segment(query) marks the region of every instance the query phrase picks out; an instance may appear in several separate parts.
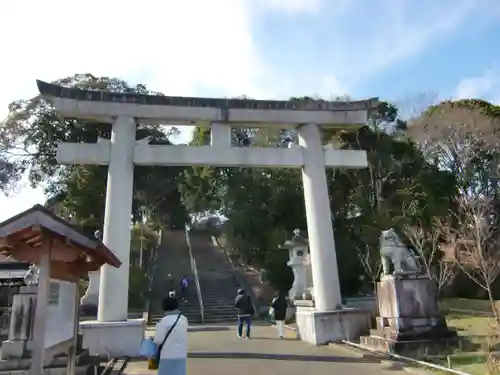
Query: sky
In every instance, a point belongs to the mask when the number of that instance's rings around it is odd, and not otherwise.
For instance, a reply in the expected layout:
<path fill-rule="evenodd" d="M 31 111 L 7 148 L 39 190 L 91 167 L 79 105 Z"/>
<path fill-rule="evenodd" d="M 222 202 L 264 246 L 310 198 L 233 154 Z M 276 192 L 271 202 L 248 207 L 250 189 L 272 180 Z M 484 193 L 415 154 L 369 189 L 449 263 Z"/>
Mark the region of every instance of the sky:
<path fill-rule="evenodd" d="M 258 99 L 285 99 L 291 96 L 317 95 L 328 99 L 342 94 L 358 99 L 375 96 L 396 102 L 403 110 L 412 112 L 438 99 L 476 97 L 500 104 L 500 0 L 181 0 L 144 0 L 137 2 L 90 0 L 79 2 L 60 0 L 18 0 L 0 2 L 0 119 L 7 114 L 7 105 L 12 101 L 37 95 L 35 79 L 50 81 L 79 73 L 119 77 L 133 83 L 142 83 L 167 95 L 179 95 L 225 97 L 244 95 Z M 26 186 L 18 193 L 0 197 L 0 221 L 45 200 L 42 187 L 31 189 Z M 181 142 L 189 139 L 189 132 L 183 132 Z"/>

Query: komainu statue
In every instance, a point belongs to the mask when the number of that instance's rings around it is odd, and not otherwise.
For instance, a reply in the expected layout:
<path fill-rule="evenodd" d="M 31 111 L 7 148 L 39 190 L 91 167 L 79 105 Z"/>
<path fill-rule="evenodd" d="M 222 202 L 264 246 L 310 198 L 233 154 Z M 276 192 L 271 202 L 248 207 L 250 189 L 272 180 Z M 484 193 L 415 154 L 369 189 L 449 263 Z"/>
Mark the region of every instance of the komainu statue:
<path fill-rule="evenodd" d="M 394 274 L 413 274 L 420 273 L 420 268 L 417 261 L 417 258 L 414 254 L 402 241 L 394 229 L 392 228 L 381 232 L 380 240 L 380 252 L 383 269 L 383 275 L 390 275 L 390 264 L 392 263 L 394 270 Z"/>
<path fill-rule="evenodd" d="M 26 285 L 36 285 L 38 284 L 39 276 L 39 271 L 38 267 L 34 264 L 32 264 L 24 276 L 24 281 Z"/>

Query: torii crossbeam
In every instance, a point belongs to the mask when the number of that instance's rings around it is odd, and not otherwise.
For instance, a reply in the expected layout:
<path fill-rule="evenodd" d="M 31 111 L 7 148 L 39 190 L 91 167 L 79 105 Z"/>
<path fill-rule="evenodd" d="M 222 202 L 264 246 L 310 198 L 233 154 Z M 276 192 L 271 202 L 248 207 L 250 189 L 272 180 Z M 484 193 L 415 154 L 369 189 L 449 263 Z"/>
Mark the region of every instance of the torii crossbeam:
<path fill-rule="evenodd" d="M 365 151 L 339 150 L 322 146 L 319 127 L 347 128 L 366 124 L 368 113 L 377 103 L 377 99 L 351 102 L 303 101 L 298 100 L 274 101 L 180 97 L 126 94 L 72 89 L 37 81 L 40 92 L 52 100 L 57 111 L 68 117 L 94 120 L 113 123 L 111 140 L 102 139 L 93 144 L 61 143 L 58 148 L 57 161 L 63 164 L 87 164 L 108 165 L 108 177 L 104 231 L 104 243 L 117 254 L 124 266 L 118 269 L 103 267 L 100 283 L 98 320 L 103 322 L 122 321 L 127 319 L 128 270 L 130 245 L 130 223 L 132 200 L 134 165 L 178 166 L 263 167 L 301 168 L 302 174 L 315 297 L 315 308 L 319 311 L 331 311 L 342 306 L 325 168 L 363 168 L 368 165 Z M 209 123 L 211 128 L 211 146 L 179 146 L 151 145 L 146 141 L 136 141 L 136 125 L 142 122 L 148 123 L 193 125 L 199 122 Z M 299 137 L 299 145 L 291 148 L 231 147 L 231 130 L 233 126 L 288 128 L 296 129 Z"/>

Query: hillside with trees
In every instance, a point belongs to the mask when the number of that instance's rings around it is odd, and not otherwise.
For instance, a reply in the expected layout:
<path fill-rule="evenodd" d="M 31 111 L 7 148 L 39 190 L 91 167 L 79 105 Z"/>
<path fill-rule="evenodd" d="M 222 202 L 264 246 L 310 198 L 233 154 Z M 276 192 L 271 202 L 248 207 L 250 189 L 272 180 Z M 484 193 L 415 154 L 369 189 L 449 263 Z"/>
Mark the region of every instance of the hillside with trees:
<path fill-rule="evenodd" d="M 498 179 L 500 108 L 482 100 L 445 101 L 430 107 L 416 118 L 403 120 L 396 105 L 384 101 L 372 112 L 368 126 L 343 131 L 323 130 L 324 143 L 340 149 L 359 149 L 368 152 L 369 167 L 361 170 L 338 169 L 327 170 L 330 198 L 342 289 L 346 295 L 356 294 L 364 284 L 373 282 L 380 273 L 378 236 L 382 230 L 394 227 L 425 261 L 428 272 L 441 282 L 442 292 L 464 296 L 499 297 L 500 291 L 496 281 L 500 237 L 497 228 L 500 189 Z M 133 218 L 136 223 L 146 215 L 152 227 L 183 228 L 190 215 L 217 214 L 227 218 L 221 230 L 232 251 L 245 263 L 266 271 L 270 281 L 277 287 L 290 286 L 290 271 L 286 265 L 287 254 L 278 250 L 295 228 L 306 229 L 300 170 L 274 168 L 136 167 L 133 206 Z M 13 102 L 8 116 L 0 127 L 0 189 L 9 193 L 23 175 L 28 174 L 32 187 L 44 183 L 50 196 L 55 194 L 88 234 L 102 228 L 107 168 L 96 166 L 61 166 L 56 162 L 55 153 L 58 142 L 96 142 L 98 138 L 110 138 L 110 125 L 63 118 L 56 113 L 49 102 L 38 96 Z M 297 143 L 297 136 L 293 130 L 272 129 L 233 128 L 233 146 L 238 147 L 288 147 L 290 143 Z M 132 85 L 115 78 L 78 74 L 56 81 L 63 86 L 133 93 L 151 93 L 145 85 Z M 158 125 L 140 124 L 136 139 L 148 138 L 150 143 L 170 144 L 171 130 Z M 198 123 L 191 145 L 209 144 L 209 127 Z M 478 222 L 482 223 L 474 231 L 470 228 Z M 292 98 L 291 100 L 313 100 L 309 98 Z"/>

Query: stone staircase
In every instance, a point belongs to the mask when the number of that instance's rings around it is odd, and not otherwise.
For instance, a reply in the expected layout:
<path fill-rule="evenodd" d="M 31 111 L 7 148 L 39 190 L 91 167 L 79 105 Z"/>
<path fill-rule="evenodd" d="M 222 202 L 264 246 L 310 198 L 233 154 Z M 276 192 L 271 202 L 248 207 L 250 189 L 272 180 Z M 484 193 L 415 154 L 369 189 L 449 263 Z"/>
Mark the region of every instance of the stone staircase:
<path fill-rule="evenodd" d="M 199 305 L 197 301 L 192 301 L 188 298 L 188 302 L 180 301 L 180 310 L 184 316 L 188 319 L 188 323 L 191 325 L 201 324 L 201 317 L 200 312 Z M 156 325 L 165 315 L 161 312 L 157 311 L 152 314 L 151 320 L 151 324 Z"/>
<path fill-rule="evenodd" d="M 181 230 L 164 230 L 162 234 L 162 243 L 156 261 L 157 262 L 154 273 L 154 281 L 152 293 L 151 323 L 155 324 L 164 316 L 161 305 L 161 300 L 169 294 L 168 275 L 170 272 L 176 283 L 178 289 L 180 279 L 184 274 L 193 279 L 188 249 L 184 229 Z M 180 309 L 187 318 L 190 324 L 197 324 L 201 323 L 201 316 L 197 294 L 193 283 L 186 302 L 180 300 Z"/>
<path fill-rule="evenodd" d="M 197 265 L 201 291 L 204 308 L 204 323 L 209 324 L 227 322 L 232 322 L 236 320 L 236 311 L 234 307 L 234 302 L 239 285 L 235 277 L 230 263 L 225 254 L 213 245 L 211 238 L 205 234 L 192 231 L 191 236 L 192 251 Z"/>

